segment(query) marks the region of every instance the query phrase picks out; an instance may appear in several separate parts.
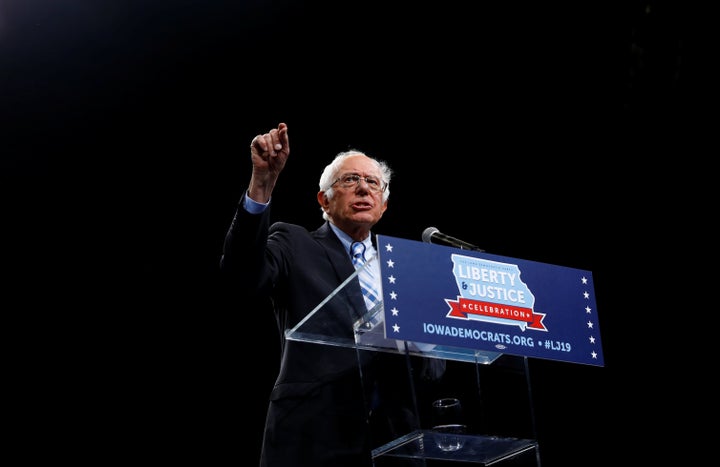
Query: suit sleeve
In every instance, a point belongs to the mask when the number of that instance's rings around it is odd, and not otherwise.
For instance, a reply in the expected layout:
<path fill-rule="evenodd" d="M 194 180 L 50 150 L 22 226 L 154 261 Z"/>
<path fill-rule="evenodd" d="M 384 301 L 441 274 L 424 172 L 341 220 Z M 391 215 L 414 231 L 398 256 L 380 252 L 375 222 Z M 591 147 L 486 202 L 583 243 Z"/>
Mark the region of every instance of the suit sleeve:
<path fill-rule="evenodd" d="M 259 273 L 262 269 L 263 259 L 269 231 L 270 207 L 260 214 L 252 214 L 243 209 L 243 199 L 241 199 L 237 207 L 230 225 L 225 235 L 220 262 L 221 275 L 225 283 L 230 285 L 241 293 L 253 293 L 257 293 Z"/>

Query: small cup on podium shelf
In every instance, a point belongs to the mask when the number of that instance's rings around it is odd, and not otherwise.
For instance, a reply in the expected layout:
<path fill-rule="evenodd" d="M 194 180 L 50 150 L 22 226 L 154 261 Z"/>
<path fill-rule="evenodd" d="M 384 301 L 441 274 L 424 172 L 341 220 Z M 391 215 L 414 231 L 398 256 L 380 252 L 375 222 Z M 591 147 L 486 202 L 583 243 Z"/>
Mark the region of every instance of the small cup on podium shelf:
<path fill-rule="evenodd" d="M 450 452 L 459 450 L 463 447 L 466 428 L 464 421 L 462 405 L 459 399 L 449 397 L 436 400 L 432 403 L 433 427 L 433 436 L 437 446 L 441 451 Z"/>

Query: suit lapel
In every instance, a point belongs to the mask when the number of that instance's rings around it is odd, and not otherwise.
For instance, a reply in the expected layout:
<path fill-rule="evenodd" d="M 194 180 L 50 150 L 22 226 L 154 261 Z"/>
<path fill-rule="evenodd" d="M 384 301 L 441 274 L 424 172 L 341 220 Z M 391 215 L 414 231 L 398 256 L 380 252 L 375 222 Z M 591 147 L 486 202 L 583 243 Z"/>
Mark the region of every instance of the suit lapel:
<path fill-rule="evenodd" d="M 327 221 L 318 230 L 314 232 L 314 236 L 323 247 L 334 270 L 338 280 L 338 284 L 342 283 L 351 275 L 356 271 L 348 254 L 340 240 L 331 229 Z M 359 317 L 363 316 L 367 311 L 360 287 L 359 280 L 356 278 L 345 286 L 343 295 L 348 297 L 348 301 L 354 312 L 354 316 Z"/>

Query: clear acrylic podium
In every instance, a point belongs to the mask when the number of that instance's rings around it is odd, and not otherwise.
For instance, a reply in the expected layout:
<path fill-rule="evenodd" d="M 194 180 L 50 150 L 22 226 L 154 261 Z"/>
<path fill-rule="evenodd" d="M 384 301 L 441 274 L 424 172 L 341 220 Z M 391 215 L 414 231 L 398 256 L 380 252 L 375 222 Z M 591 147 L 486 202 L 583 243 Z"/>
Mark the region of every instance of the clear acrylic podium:
<path fill-rule="evenodd" d="M 536 434 L 527 358 L 465 348 L 447 347 L 385 338 L 383 303 L 379 303 L 370 311 L 366 311 L 358 285 L 356 272 L 340 285 L 301 322 L 286 333 L 286 339 L 354 349 L 358 360 L 358 370 L 364 385 L 383 388 L 392 394 L 385 406 L 376 409 L 372 397 L 365 401 L 369 413 L 382 413 L 381 422 L 369 421 L 370 436 L 373 441 L 372 456 L 376 467 L 411 466 L 449 466 L 461 463 L 485 466 L 540 466 L 539 448 Z M 447 450 L 439 443 L 431 406 L 432 401 L 444 397 L 458 397 L 463 403 L 463 423 L 467 428 L 464 434 L 457 435 L 457 449 Z"/>

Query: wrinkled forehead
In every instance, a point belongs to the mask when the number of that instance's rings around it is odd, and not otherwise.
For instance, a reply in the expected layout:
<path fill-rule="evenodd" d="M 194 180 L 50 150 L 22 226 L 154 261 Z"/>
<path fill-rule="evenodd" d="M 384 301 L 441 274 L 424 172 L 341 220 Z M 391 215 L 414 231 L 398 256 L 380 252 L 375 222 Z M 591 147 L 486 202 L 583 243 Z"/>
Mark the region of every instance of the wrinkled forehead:
<path fill-rule="evenodd" d="M 338 175 L 350 173 L 356 173 L 365 176 L 372 175 L 378 177 L 382 176 L 376 162 L 364 155 L 358 155 L 356 156 L 351 156 L 344 160 L 339 169 Z"/>

